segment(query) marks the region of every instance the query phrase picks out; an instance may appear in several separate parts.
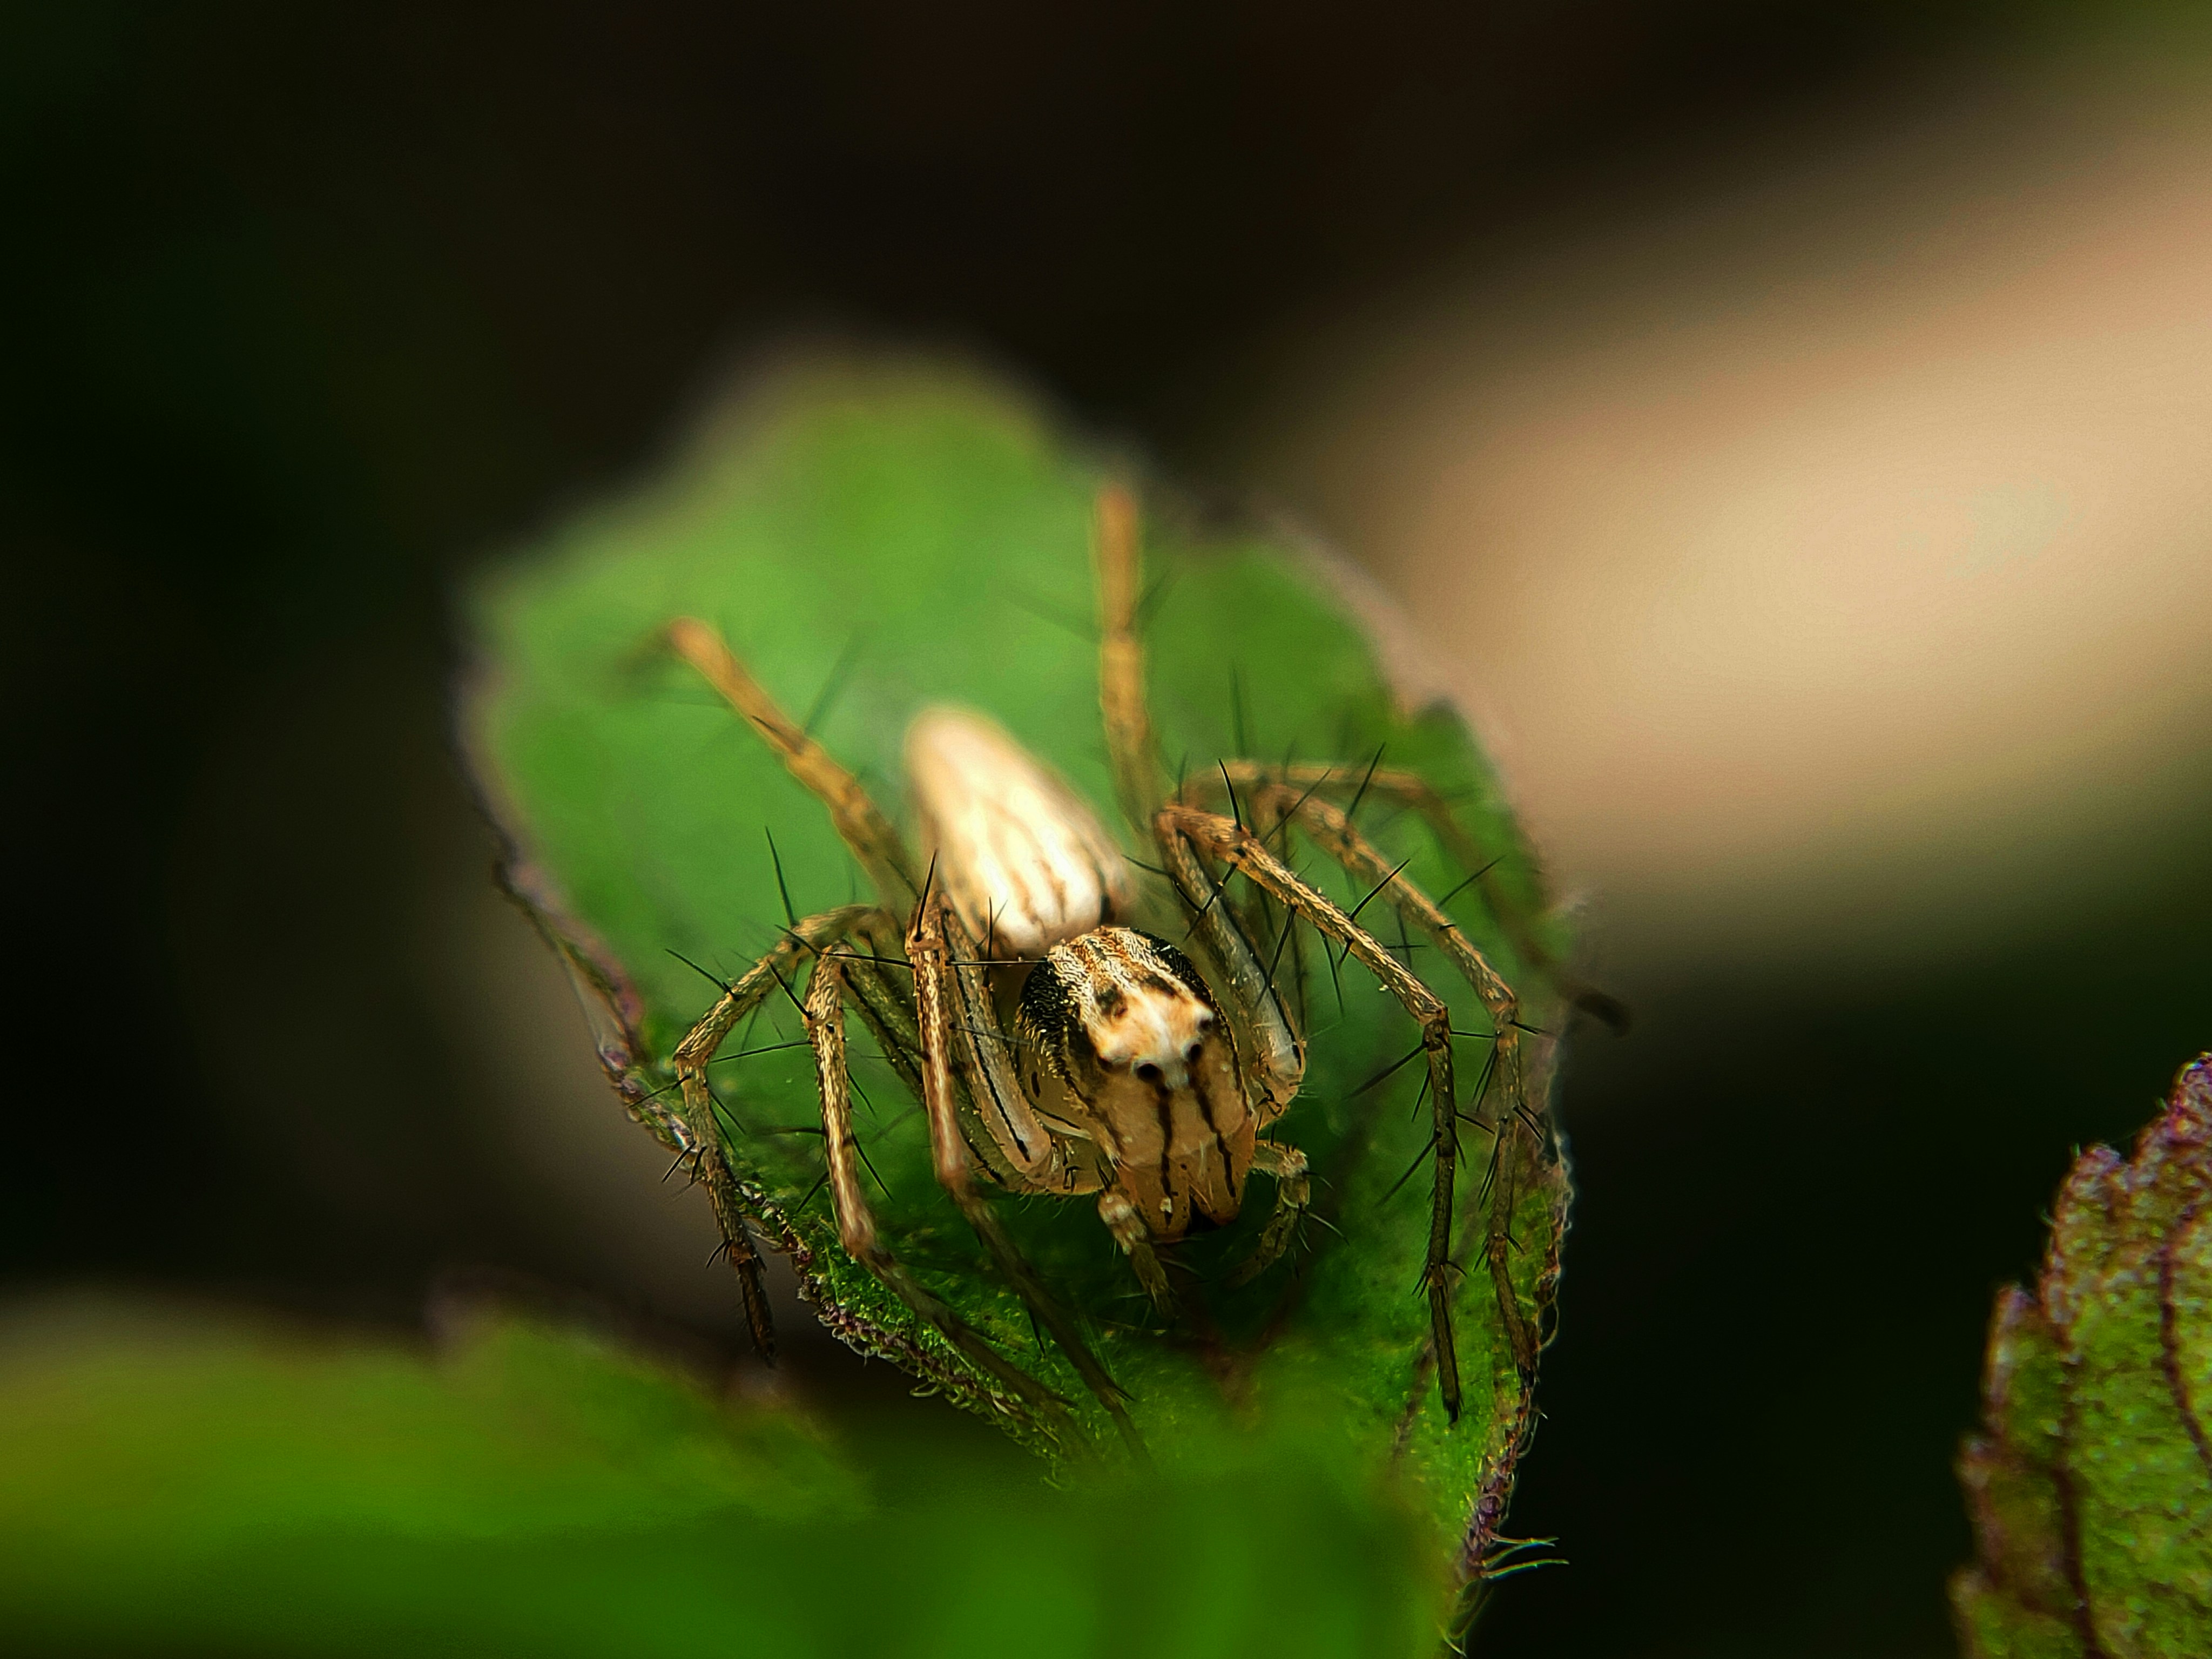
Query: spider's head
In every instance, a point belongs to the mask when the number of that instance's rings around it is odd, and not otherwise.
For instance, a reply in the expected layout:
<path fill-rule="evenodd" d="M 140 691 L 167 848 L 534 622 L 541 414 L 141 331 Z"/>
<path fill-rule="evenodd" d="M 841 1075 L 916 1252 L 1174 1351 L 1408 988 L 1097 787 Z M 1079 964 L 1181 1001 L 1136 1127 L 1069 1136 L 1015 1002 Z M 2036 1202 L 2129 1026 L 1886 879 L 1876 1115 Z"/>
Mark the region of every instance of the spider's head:
<path fill-rule="evenodd" d="M 1109 1074 L 1127 1075 L 1154 1088 L 1186 1090 L 1215 1037 L 1218 1017 L 1203 980 L 1188 958 L 1167 943 L 1135 929 L 1106 926 L 1053 947 L 1030 975 L 1022 999 L 1022 1021 L 1054 1071 L 1071 1083 L 1091 1066 Z"/>
<path fill-rule="evenodd" d="M 1047 1068 L 1073 1100 L 1113 1169 L 1115 1188 L 1135 1206 L 1152 1237 L 1163 1242 L 1181 1237 L 1194 1224 L 1235 1218 L 1257 1127 L 1243 1092 L 1230 1032 L 1195 967 L 1175 947 L 1138 930 L 1109 925 L 1050 948 L 1024 985 L 1020 1021 L 1032 1057 L 1031 1094 L 1040 1092 Z"/>

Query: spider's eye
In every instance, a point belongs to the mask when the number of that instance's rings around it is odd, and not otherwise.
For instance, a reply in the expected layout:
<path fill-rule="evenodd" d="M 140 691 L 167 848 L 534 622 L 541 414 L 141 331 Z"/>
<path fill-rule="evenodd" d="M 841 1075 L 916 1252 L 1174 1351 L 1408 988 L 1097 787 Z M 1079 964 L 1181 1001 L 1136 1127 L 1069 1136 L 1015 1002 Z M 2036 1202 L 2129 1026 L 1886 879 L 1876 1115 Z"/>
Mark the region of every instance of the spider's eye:
<path fill-rule="evenodd" d="M 1202 1046 L 1200 1042 L 1194 1041 L 1185 1048 L 1184 1058 L 1187 1064 L 1195 1065 L 1200 1058 L 1202 1052 Z"/>
<path fill-rule="evenodd" d="M 1160 1067 L 1155 1063 L 1147 1061 L 1139 1065 L 1135 1069 L 1135 1073 L 1139 1079 L 1149 1084 L 1157 1085 L 1162 1081 L 1163 1074 Z"/>

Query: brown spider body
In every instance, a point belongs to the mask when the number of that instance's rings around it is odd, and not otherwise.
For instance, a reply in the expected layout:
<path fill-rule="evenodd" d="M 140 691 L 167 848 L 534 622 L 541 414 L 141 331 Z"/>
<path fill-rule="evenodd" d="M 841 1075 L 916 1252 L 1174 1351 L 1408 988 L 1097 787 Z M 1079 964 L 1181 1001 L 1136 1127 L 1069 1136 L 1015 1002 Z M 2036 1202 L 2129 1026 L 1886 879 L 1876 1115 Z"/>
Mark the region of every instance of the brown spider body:
<path fill-rule="evenodd" d="M 1133 905 L 1125 859 L 1086 802 L 994 722 L 959 709 L 929 708 L 913 721 L 905 744 L 908 777 L 939 882 L 968 932 L 1006 979 L 1020 975 L 1014 1033 L 1017 1073 L 1030 1105 L 1048 1133 L 1095 1147 L 1097 1158 L 1068 1158 L 1054 1190 L 1071 1195 L 1109 1187 L 1109 1213 L 1135 1221 L 1157 1244 L 1180 1240 L 1196 1219 L 1222 1224 L 1237 1215 L 1259 1127 L 1212 991 L 1190 959 L 1164 941 L 1121 924 Z"/>

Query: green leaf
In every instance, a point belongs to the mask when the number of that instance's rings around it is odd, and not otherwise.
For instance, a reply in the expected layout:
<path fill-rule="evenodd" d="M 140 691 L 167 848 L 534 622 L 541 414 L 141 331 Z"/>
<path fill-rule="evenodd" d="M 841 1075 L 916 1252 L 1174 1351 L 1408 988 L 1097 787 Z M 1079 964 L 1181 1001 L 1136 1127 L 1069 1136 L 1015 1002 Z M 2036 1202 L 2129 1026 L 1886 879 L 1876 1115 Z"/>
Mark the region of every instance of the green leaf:
<path fill-rule="evenodd" d="M 2060 1193 L 2048 1255 L 2033 1295 L 2014 1286 L 2000 1296 L 1990 1345 L 1984 1434 L 1968 1443 L 1960 1466 L 1978 1537 L 1978 1562 L 1954 1580 L 1953 1600 L 1967 1646 L 1984 1659 L 2197 1659 L 2212 1650 L 2212 1054 L 2183 1071 L 2166 1109 L 2142 1134 L 2131 1161 L 2101 1146 L 2081 1156 Z"/>
<path fill-rule="evenodd" d="M 819 804 L 659 640 L 678 615 L 712 622 L 773 696 L 902 819 L 901 738 L 920 708 L 947 701 L 989 712 L 1110 817 L 1113 796 L 1099 711 L 1090 523 L 1109 458 L 1070 446 L 1032 404 L 992 380 L 937 365 L 802 366 L 768 379 L 711 421 L 658 481 L 556 532 L 481 589 L 473 609 L 481 654 L 463 723 L 479 781 L 514 846 L 509 881 L 573 967 L 598 1025 L 602 1056 L 634 1116 L 676 1141 L 665 1106 L 672 1048 L 717 995 L 701 971 L 727 980 L 775 944 L 785 919 L 775 859 L 799 915 L 864 896 L 866 886 Z M 1206 1316 L 1165 1329 L 1088 1200 L 999 1199 L 995 1210 L 1048 1285 L 1078 1312 L 1157 1457 L 1260 1413 L 1312 1422 L 1373 1468 L 1396 1467 L 1438 1530 L 1474 1562 L 1491 1547 L 1534 1407 L 1497 1279 L 1523 1333 L 1542 1328 L 1555 1279 L 1567 1189 L 1546 1120 L 1550 1040 L 1526 1036 L 1528 1115 L 1513 1121 L 1494 1091 L 1464 1129 L 1452 1301 L 1467 1408 L 1455 1425 L 1439 1407 L 1423 1279 L 1431 1127 L 1418 1065 L 1361 1090 L 1418 1042 L 1413 1022 L 1356 964 L 1334 973 L 1310 937 L 1301 984 L 1314 1032 L 1304 1091 L 1273 1134 L 1306 1151 L 1316 1176 L 1316 1212 L 1294 1257 L 1239 1291 L 1225 1285 L 1265 1218 L 1267 1183 L 1256 1181 L 1237 1224 L 1180 1246 Z M 1452 848 L 1414 815 L 1370 799 L 1358 822 L 1432 896 L 1520 993 L 1528 1025 L 1553 1026 L 1561 999 L 1540 969 L 1565 944 L 1492 769 L 1450 710 L 1398 688 L 1352 608 L 1357 585 L 1283 536 L 1205 520 L 1156 489 L 1146 492 L 1150 696 L 1164 757 L 1197 775 L 1233 755 L 1412 769 L 1451 801 Z M 970 1364 L 842 1249 L 826 1197 L 813 1065 L 793 1005 L 775 995 L 714 1069 L 722 1133 L 751 1228 L 790 1255 L 828 1323 L 857 1349 L 890 1358 L 1042 1450 L 1081 1452 Z M 855 1024 L 859 1127 L 882 1235 L 915 1277 L 1012 1359 L 1072 1401 L 1082 1438 L 1110 1447 L 1109 1424 L 932 1178 L 925 1121 Z M 1426 945 L 1410 957 L 1468 1033 L 1491 1030 L 1479 1000 Z M 1348 907 L 1364 892 L 1306 848 L 1307 876 Z M 1163 889 L 1149 926 L 1175 939 L 1186 929 Z M 1488 1046 L 1463 1042 L 1459 1071 L 1471 1086 Z M 1509 1237 L 1495 1273 L 1484 1249 L 1492 1228 Z"/>
<path fill-rule="evenodd" d="M 1410 1519 L 1280 1437 L 1216 1444 L 1178 1474 L 1063 1492 L 976 1468 L 957 1446 L 921 1446 L 867 1471 L 785 1404 L 718 1397 L 696 1380 L 597 1336 L 480 1310 L 453 1319 L 432 1352 L 148 1307 L 76 1303 L 0 1320 L 0 1624 L 8 1652 L 586 1656 L 600 1659 L 711 1653 L 1092 1656 L 1414 1656 L 1432 1649 L 1436 1585 L 1413 1565 Z"/>

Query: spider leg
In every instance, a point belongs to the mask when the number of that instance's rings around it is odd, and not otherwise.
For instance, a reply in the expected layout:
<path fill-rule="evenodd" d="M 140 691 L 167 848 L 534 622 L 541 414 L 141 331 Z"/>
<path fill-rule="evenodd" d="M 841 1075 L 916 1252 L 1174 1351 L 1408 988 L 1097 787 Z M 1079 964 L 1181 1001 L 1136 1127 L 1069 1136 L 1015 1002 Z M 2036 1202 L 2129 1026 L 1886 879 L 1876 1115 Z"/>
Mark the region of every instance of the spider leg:
<path fill-rule="evenodd" d="M 1117 794 L 1129 823 L 1141 832 L 1148 825 L 1164 793 L 1146 697 L 1144 647 L 1137 632 L 1142 586 L 1139 513 L 1132 495 L 1117 483 L 1103 487 L 1097 499 L 1094 553 L 1099 598 L 1101 708 Z"/>
<path fill-rule="evenodd" d="M 1518 902 L 1495 874 L 1504 852 L 1486 853 L 1460 822 L 1450 800 L 1419 774 L 1402 769 L 1229 759 L 1218 770 L 1186 779 L 1180 793 L 1191 805 L 1205 805 L 1219 798 L 1224 783 L 1255 799 L 1264 793 L 1273 798 L 1284 817 L 1304 819 L 1307 805 L 1329 806 L 1328 793 L 1370 793 L 1397 803 L 1421 817 L 1444 852 L 1465 870 L 1491 915 L 1496 918 L 1519 959 L 1560 991 L 1573 1004 L 1620 1035 L 1627 1030 L 1632 1013 L 1620 1000 L 1570 975 L 1531 927 L 1528 908 Z M 1540 913 L 1547 902 L 1539 892 L 1534 908 Z"/>
<path fill-rule="evenodd" d="M 1376 893 L 1408 923 L 1425 931 L 1473 988 L 1499 1028 L 1502 1042 L 1517 1031 L 1518 997 L 1456 923 L 1402 873 L 1403 865 L 1388 858 L 1353 827 L 1346 815 L 1333 804 L 1315 796 L 1297 801 L 1291 816 L 1313 842 L 1356 878 L 1373 884 Z M 1293 794 L 1285 786 L 1274 786 L 1267 792 L 1273 795 Z"/>
<path fill-rule="evenodd" d="M 1281 1115 L 1298 1091 L 1304 1070 L 1304 1053 L 1270 963 L 1262 959 L 1243 922 L 1229 905 L 1224 890 L 1182 835 L 1161 830 L 1158 839 L 1167 867 L 1195 913 L 1192 927 L 1220 974 L 1241 1056 L 1249 1054 L 1253 1097 L 1261 1103 L 1257 1113 L 1262 1127 Z M 1259 843 L 1237 825 L 1238 833 Z M 1286 909 L 1285 927 L 1291 924 Z"/>
<path fill-rule="evenodd" d="M 1143 1443 L 1123 1406 L 1126 1392 L 1114 1382 L 1063 1305 L 1048 1290 L 1006 1231 L 997 1213 L 973 1186 L 955 1091 L 955 1013 L 959 1009 L 952 931 L 959 927 L 942 897 L 932 895 L 919 907 L 906 948 L 915 970 L 919 1048 L 919 1091 L 928 1118 L 936 1176 L 986 1246 L 997 1266 L 1108 1413 L 1133 1455 L 1146 1456 Z M 964 1027 L 971 1048 L 979 1042 L 972 1030 Z M 1048 1181 L 1034 1189 L 1054 1190 Z"/>
<path fill-rule="evenodd" d="M 1201 852 L 1244 875 L 1271 898 L 1346 948 L 1407 1009 L 1420 1025 L 1437 1128 L 1431 1217 L 1424 1276 L 1434 1331 L 1440 1395 L 1448 1413 L 1455 1419 L 1461 1403 L 1461 1384 L 1450 1323 L 1449 1299 L 1457 1117 L 1449 1011 L 1447 1005 L 1332 901 L 1302 881 L 1240 823 L 1182 805 L 1170 805 L 1157 816 L 1157 832 L 1164 848 L 1183 842 L 1187 853 Z"/>
<path fill-rule="evenodd" d="M 636 1027 L 641 1012 L 621 973 L 599 959 L 593 949 L 572 938 L 527 868 L 504 862 L 494 872 L 501 890 L 520 908 L 553 952 L 564 970 L 586 1023 L 598 1059 L 626 1114 L 683 1162 L 690 1160 L 694 1149 L 680 1114 L 667 1098 L 673 1085 L 656 1085 L 653 1073 L 642 1058 L 647 1048 Z"/>
<path fill-rule="evenodd" d="M 913 1010 L 914 996 L 910 983 L 897 984 L 891 975 L 912 971 L 909 965 L 881 955 L 882 941 L 870 935 L 858 941 L 872 947 L 866 954 L 841 950 L 839 958 L 848 1003 L 868 1027 L 884 1059 L 890 1064 L 916 1102 L 921 1100 L 921 1042 Z"/>
<path fill-rule="evenodd" d="M 824 803 L 838 834 L 869 875 L 884 908 L 902 915 L 919 895 L 921 886 L 900 834 L 858 781 L 787 715 L 736 658 L 716 630 L 704 623 L 687 617 L 668 624 L 667 641 L 778 752 L 793 777 Z"/>
<path fill-rule="evenodd" d="M 972 1111 L 960 1119 L 971 1149 L 1003 1183 L 1018 1189 L 1065 1194 L 1090 1190 L 1094 1183 L 1070 1157 L 1070 1145 L 1053 1134 L 1039 1116 L 1022 1085 L 993 999 L 988 969 L 980 965 L 977 945 L 942 895 L 931 894 L 918 910 L 907 943 L 910 955 L 919 944 L 929 961 L 917 968 L 917 995 L 927 986 L 941 997 L 941 1029 L 949 1036 L 949 1062 L 966 1090 Z M 925 1015 L 922 1023 L 926 1033 L 933 1022 Z"/>
<path fill-rule="evenodd" d="M 1032 1112 L 1006 1053 L 1006 1044 L 977 1021 L 985 992 L 961 983 L 957 969 L 944 993 L 954 1029 L 956 1116 L 959 1133 L 986 1180 L 1019 1190 L 1048 1192 L 1089 1190 L 1048 1131 Z M 893 985 L 884 969 L 914 970 L 911 963 L 848 952 L 839 955 L 849 1005 L 875 1035 L 879 1049 L 917 1102 L 924 1101 L 923 1045 L 917 1015 L 919 981 Z M 994 1105 L 990 1123 L 972 1102 L 979 1086 Z M 959 946 L 948 936 L 947 947 L 960 956 Z"/>
<path fill-rule="evenodd" d="M 1287 955 L 1289 968 L 1287 977 L 1296 1006 L 1283 1001 L 1283 1011 L 1303 1050 L 1312 1029 L 1306 999 L 1303 935 L 1292 914 L 1261 900 L 1247 920 L 1247 930 L 1256 945 L 1267 950 L 1267 984 L 1275 986 Z M 1289 820 L 1281 815 L 1279 800 L 1263 792 L 1247 793 L 1247 823 L 1264 845 L 1273 844 L 1295 872 L 1287 840 Z"/>
<path fill-rule="evenodd" d="M 1121 803 L 1133 828 L 1153 836 L 1170 874 L 1197 913 L 1194 926 L 1230 985 L 1231 1007 L 1246 1014 L 1240 1051 L 1252 1055 L 1263 1124 L 1279 1114 L 1296 1093 L 1304 1061 L 1297 1030 L 1250 933 L 1200 862 L 1156 828 L 1156 811 L 1164 796 L 1146 697 L 1145 651 L 1137 630 L 1143 585 L 1139 514 L 1133 497 L 1117 483 L 1101 489 L 1097 501 L 1095 544 L 1101 633 L 1100 700 L 1109 750 Z M 1133 1238 L 1109 1215 L 1108 1224 L 1128 1249 Z"/>
<path fill-rule="evenodd" d="M 787 978 L 800 959 L 842 937 L 875 913 L 872 907 L 855 905 L 804 918 L 735 983 L 726 985 L 722 994 L 678 1047 L 673 1063 L 680 1091 L 680 1149 L 706 1188 L 738 1281 L 753 1340 L 765 1358 L 775 1354 L 775 1339 L 759 1256 L 751 1243 L 736 1177 L 725 1156 L 706 1070 L 729 1033 Z"/>
<path fill-rule="evenodd" d="M 1231 1273 L 1227 1281 L 1231 1289 L 1253 1281 L 1281 1257 L 1310 1207 L 1311 1189 L 1309 1163 L 1305 1154 L 1296 1147 L 1262 1139 L 1255 1144 L 1252 1170 L 1273 1176 L 1277 1188 L 1275 1203 L 1259 1241 L 1249 1256 Z"/>
<path fill-rule="evenodd" d="M 1347 814 L 1329 802 L 1308 794 L 1286 809 L 1313 842 L 1358 879 L 1375 884 L 1375 891 L 1407 923 L 1425 933 L 1476 992 L 1493 1021 L 1495 1037 L 1485 1080 L 1496 1079 L 1504 1090 L 1505 1105 L 1486 1120 L 1480 1095 L 1471 1107 L 1474 1120 L 1494 1135 L 1487 1187 L 1490 1224 L 1484 1249 L 1516 1361 L 1525 1372 L 1533 1368 L 1540 1343 L 1538 1334 L 1522 1311 L 1510 1284 L 1509 1231 L 1522 1161 L 1539 1151 L 1540 1130 L 1526 1103 L 1517 995 L 1453 920 L 1352 825 Z M 1270 793 L 1289 796 L 1289 785 L 1269 786 Z"/>
<path fill-rule="evenodd" d="M 1158 1308 L 1172 1316 L 1180 1304 L 1138 1207 L 1118 1188 L 1110 1187 L 1101 1192 L 1097 1206 L 1101 1218 L 1128 1258 L 1141 1284 Z"/>
<path fill-rule="evenodd" d="M 829 1186 L 842 1247 L 935 1329 L 959 1353 L 1031 1411 L 1061 1430 L 1073 1429 L 1062 1399 L 1009 1361 L 952 1309 L 912 1277 L 881 1239 L 860 1181 L 852 1113 L 844 1030 L 845 990 L 841 966 L 834 953 L 824 953 L 816 963 L 803 1005 L 808 1038 L 816 1057 L 825 1133 Z"/>

